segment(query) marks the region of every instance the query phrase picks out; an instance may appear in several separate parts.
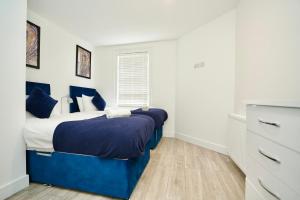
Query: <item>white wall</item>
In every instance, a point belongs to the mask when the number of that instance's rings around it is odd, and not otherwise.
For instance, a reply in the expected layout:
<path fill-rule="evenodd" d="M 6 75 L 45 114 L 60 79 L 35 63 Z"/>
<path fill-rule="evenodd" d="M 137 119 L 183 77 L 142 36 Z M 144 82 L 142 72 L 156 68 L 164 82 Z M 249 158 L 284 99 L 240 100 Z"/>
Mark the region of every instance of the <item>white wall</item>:
<path fill-rule="evenodd" d="M 97 78 L 96 83 L 97 87 L 105 99 L 109 106 L 116 106 L 116 95 L 117 93 L 116 88 L 117 79 L 116 81 L 117 71 L 117 56 L 120 52 L 127 51 L 133 51 L 146 50 L 150 52 L 150 105 L 152 106 L 166 109 L 169 115 L 169 118 L 164 128 L 164 132 L 165 136 L 174 136 L 175 124 L 175 80 L 176 58 L 176 41 L 166 41 L 162 42 L 158 42 L 129 45 L 104 47 L 98 47 L 96 50 L 96 74 Z"/>
<path fill-rule="evenodd" d="M 236 103 L 235 108 L 236 112 L 244 114 L 245 112 L 244 100 L 254 99 L 275 100 L 300 100 L 300 83 L 299 85 L 300 63 L 299 55 L 300 49 L 300 0 L 241 0 L 237 12 L 237 54 L 236 77 Z"/>
<path fill-rule="evenodd" d="M 230 11 L 224 15 L 190 33 L 186 34 L 178 40 L 178 54 L 177 73 L 176 96 L 176 135 L 180 138 L 202 145 L 220 152 L 226 153 L 226 135 L 228 114 L 233 112 L 234 102 L 234 81 L 235 59 L 235 34 L 236 12 Z M 204 67 L 195 69 L 194 65 L 200 62 L 206 63 Z"/>
<path fill-rule="evenodd" d="M 40 65 L 40 69 L 26 68 L 26 79 L 30 81 L 39 82 L 50 83 L 52 96 L 58 100 L 65 96 L 69 94 L 69 86 L 74 85 L 86 87 L 95 87 L 94 81 L 96 78 L 94 72 L 94 47 L 88 43 L 81 39 L 67 32 L 63 29 L 50 21 L 44 18 L 39 16 L 31 11 L 28 11 L 28 20 L 36 24 L 41 27 Z M 77 44 L 91 51 L 92 51 L 92 68 L 91 79 L 87 79 L 75 76 L 76 46 Z M 64 105 L 64 112 L 69 112 L 68 105 Z"/>
<path fill-rule="evenodd" d="M 26 20 L 26 1 L 20 0 L 0 0 L 0 23 L 1 27 L 0 36 L 0 58 L 1 62 L 0 69 L 0 91 L 2 95 L 0 107 L 0 120 L 1 124 L 0 139 L 0 199 L 3 199 L 22 189 L 28 185 L 28 178 L 26 175 L 25 152 L 25 146 L 22 134 L 22 130 L 25 120 L 25 62 Z"/>

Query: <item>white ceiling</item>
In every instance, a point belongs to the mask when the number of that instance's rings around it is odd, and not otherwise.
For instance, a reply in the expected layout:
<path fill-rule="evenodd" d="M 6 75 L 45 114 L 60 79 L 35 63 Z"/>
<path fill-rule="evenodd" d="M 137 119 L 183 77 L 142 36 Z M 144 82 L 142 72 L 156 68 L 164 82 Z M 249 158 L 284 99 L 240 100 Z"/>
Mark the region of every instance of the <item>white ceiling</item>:
<path fill-rule="evenodd" d="M 94 45 L 111 45 L 174 39 L 189 31 L 190 31 L 222 14 L 236 6 L 238 0 L 28 0 L 28 7 L 29 9 L 63 27 L 70 32 L 81 37 Z"/>

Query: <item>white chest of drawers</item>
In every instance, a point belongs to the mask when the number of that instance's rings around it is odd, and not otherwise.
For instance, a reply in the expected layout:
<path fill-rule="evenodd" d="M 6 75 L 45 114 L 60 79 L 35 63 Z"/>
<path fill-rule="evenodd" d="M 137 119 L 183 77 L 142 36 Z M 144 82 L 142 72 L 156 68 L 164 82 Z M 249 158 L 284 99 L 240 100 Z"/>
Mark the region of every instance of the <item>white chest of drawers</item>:
<path fill-rule="evenodd" d="M 267 105 L 249 104 L 247 106 L 247 124 L 246 147 L 246 200 L 300 200 L 300 107 L 294 106 Z"/>

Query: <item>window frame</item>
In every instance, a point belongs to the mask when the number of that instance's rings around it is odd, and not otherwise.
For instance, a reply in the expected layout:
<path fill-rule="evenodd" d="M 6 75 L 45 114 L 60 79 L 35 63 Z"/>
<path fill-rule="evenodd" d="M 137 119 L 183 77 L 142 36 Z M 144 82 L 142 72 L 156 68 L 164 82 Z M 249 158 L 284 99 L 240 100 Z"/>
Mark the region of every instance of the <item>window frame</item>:
<path fill-rule="evenodd" d="M 149 51 L 147 50 L 140 50 L 138 51 L 122 51 L 117 53 L 117 68 L 116 91 L 116 105 L 119 107 L 128 107 L 132 108 L 137 107 L 149 106 L 150 104 L 150 83 L 150 61 L 151 55 Z M 128 55 L 133 54 L 138 54 L 140 53 L 147 54 L 148 59 L 146 60 L 148 61 L 147 64 L 147 100 L 146 105 L 130 104 L 120 104 L 119 101 L 119 80 L 120 72 L 119 74 L 120 64 L 120 56 Z"/>

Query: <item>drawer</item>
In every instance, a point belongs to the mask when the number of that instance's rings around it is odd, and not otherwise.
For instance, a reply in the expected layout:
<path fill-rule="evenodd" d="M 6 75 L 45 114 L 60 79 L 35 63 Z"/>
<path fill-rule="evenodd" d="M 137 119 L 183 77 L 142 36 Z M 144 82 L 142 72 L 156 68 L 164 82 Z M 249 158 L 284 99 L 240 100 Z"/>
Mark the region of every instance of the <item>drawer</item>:
<path fill-rule="evenodd" d="M 252 184 L 255 189 L 264 199 L 269 200 L 299 200 L 300 196 L 293 190 L 270 173 L 262 167 L 259 163 L 255 161 L 255 159 L 250 156 L 248 156 L 247 163 L 247 180 Z"/>
<path fill-rule="evenodd" d="M 297 191 L 300 195 L 300 154 L 268 140 L 260 136 L 255 134 L 248 130 L 246 144 L 246 148 L 247 154 L 251 155 L 251 156 L 269 172 L 277 177 L 295 191 Z"/>
<path fill-rule="evenodd" d="M 247 105 L 247 129 L 252 131 L 265 137 L 275 142 L 300 152 L 300 109 L 279 107 L 263 106 Z"/>

